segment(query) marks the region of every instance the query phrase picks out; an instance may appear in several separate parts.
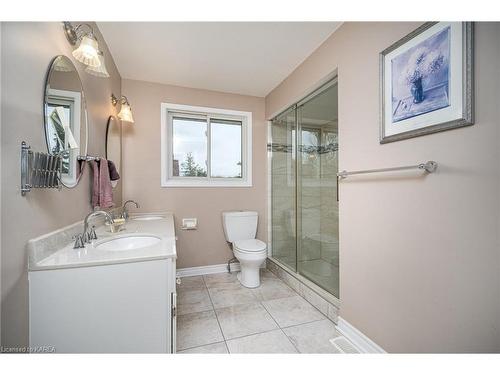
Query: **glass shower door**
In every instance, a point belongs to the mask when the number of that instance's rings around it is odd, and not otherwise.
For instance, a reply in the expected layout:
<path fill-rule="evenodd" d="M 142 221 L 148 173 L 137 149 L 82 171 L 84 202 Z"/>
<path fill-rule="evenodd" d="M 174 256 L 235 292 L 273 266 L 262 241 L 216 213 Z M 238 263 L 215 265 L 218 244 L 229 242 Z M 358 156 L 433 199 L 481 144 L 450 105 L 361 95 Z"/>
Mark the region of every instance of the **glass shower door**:
<path fill-rule="evenodd" d="M 296 113 L 295 108 L 291 108 L 284 113 L 272 120 L 271 129 L 272 142 L 271 147 L 271 182 L 272 240 L 272 247 L 273 257 L 286 265 L 295 271 L 297 270 L 296 235 L 296 166 L 295 159 Z"/>
<path fill-rule="evenodd" d="M 297 130 L 299 134 L 297 153 L 297 272 L 337 297 L 339 297 L 339 247 L 337 174 L 338 168 L 338 123 L 337 82 L 333 82 L 320 89 L 298 104 L 297 109 Z"/>

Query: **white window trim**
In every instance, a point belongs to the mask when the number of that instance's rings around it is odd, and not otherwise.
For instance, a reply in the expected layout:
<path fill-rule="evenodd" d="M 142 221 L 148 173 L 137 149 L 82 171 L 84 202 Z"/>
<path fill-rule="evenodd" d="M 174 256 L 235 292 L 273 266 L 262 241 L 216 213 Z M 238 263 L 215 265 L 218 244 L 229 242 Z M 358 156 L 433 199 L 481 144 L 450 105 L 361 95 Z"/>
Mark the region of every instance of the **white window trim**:
<path fill-rule="evenodd" d="M 54 105 L 60 104 L 57 102 L 62 102 L 70 106 L 70 110 L 72 118 L 70 120 L 71 130 L 76 142 L 80 146 L 81 113 L 81 93 L 73 91 L 48 88 L 48 103 Z M 71 159 L 77 157 L 80 153 L 80 148 L 72 150 L 70 152 L 69 173 L 61 176 L 62 181 L 69 186 L 75 185 L 78 177 L 76 171 L 77 161 L 73 162 Z M 88 137 L 86 137 L 84 150 L 87 150 Z M 46 117 L 49 114 L 45 114 Z"/>
<path fill-rule="evenodd" d="M 167 103 L 161 103 L 161 187 L 252 187 L 252 113 L 248 112 L 214 108 Z M 242 123 L 242 179 L 230 178 L 213 178 L 205 177 L 201 178 L 191 177 L 172 177 L 172 159 L 171 144 L 172 130 L 169 124 L 169 112 L 184 112 L 188 113 L 209 115 L 213 117 L 224 116 L 241 119 Z"/>

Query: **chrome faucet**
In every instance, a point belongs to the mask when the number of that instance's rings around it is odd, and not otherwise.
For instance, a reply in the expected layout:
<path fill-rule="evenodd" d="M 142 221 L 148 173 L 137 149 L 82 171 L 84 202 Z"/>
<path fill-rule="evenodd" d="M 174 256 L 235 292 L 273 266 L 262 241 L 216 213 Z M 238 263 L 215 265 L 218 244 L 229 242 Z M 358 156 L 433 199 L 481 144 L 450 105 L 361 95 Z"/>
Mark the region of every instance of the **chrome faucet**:
<path fill-rule="evenodd" d="M 102 210 L 98 210 L 90 213 L 85 217 L 84 222 L 84 228 L 83 232 L 75 237 L 75 243 L 73 248 L 76 249 L 80 248 L 84 248 L 86 243 L 90 243 L 92 239 L 93 240 L 97 238 L 94 225 L 89 231 L 88 228 L 88 223 L 89 219 L 95 216 L 100 215 L 104 215 L 108 221 L 112 224 L 114 221 L 112 216 L 107 212 Z"/>
<path fill-rule="evenodd" d="M 127 204 L 132 203 L 137 207 L 135 208 L 140 208 L 139 204 L 133 200 L 128 200 L 123 204 L 122 208 L 122 212 L 121 217 L 126 220 L 128 220 L 129 216 L 129 214 L 126 208 Z"/>

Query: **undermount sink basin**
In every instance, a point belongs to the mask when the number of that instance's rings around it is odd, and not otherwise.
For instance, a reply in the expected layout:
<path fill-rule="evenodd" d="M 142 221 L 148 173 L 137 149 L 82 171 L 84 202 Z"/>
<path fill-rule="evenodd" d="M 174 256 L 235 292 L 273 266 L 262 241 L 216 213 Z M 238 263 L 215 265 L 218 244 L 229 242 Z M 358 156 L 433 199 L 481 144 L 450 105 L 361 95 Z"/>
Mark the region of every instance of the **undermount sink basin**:
<path fill-rule="evenodd" d="M 153 215 L 150 215 L 146 216 L 139 216 L 132 219 L 135 221 L 147 221 L 156 220 L 160 220 L 164 218 L 163 216 Z"/>
<path fill-rule="evenodd" d="M 162 240 L 160 238 L 152 235 L 131 235 L 117 238 L 113 238 L 100 243 L 95 246 L 96 249 L 110 251 L 116 251 L 133 250 L 151 246 L 157 244 Z"/>

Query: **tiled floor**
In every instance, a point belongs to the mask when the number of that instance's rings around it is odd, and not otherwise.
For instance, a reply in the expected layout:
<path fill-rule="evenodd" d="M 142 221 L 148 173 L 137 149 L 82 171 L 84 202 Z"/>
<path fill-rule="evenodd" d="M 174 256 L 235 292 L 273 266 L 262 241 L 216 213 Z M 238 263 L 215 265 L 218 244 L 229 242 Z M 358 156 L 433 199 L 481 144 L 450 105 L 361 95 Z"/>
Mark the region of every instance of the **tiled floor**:
<path fill-rule="evenodd" d="M 261 270 L 261 286 L 254 289 L 248 289 L 242 286 L 236 278 L 236 273 L 226 273 L 183 278 L 178 288 L 177 349 L 178 353 L 340 353 L 329 340 L 340 335 L 336 330 L 334 324 L 309 303 L 270 272 L 266 270 Z"/>

